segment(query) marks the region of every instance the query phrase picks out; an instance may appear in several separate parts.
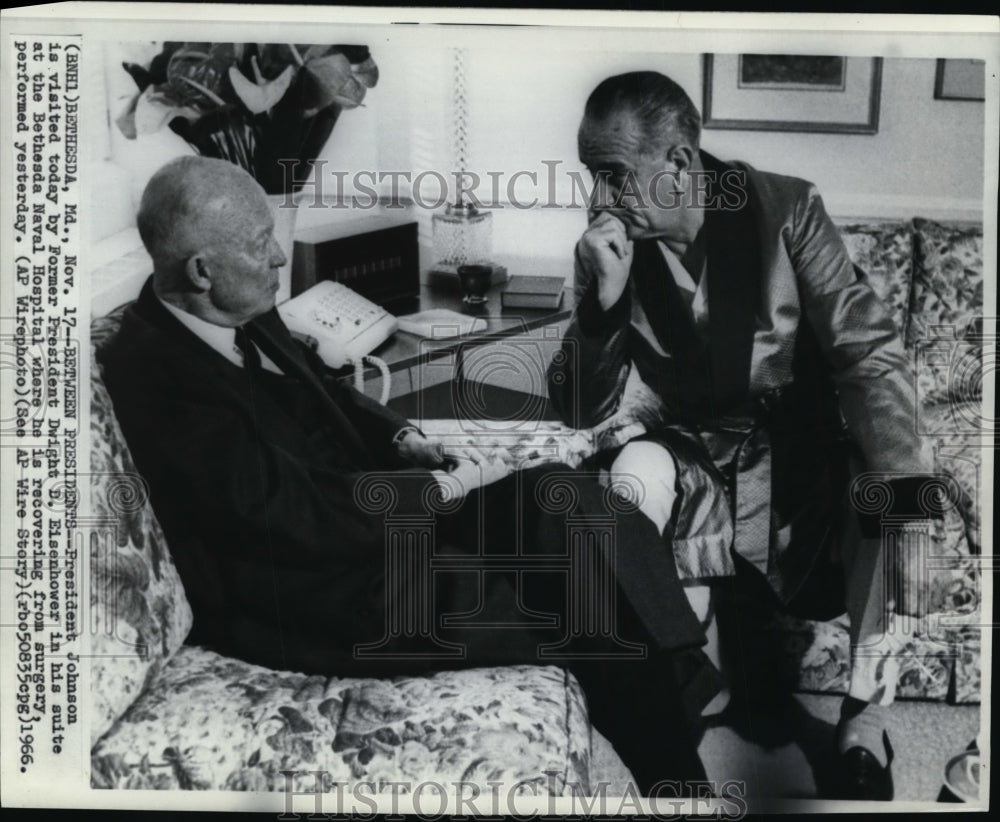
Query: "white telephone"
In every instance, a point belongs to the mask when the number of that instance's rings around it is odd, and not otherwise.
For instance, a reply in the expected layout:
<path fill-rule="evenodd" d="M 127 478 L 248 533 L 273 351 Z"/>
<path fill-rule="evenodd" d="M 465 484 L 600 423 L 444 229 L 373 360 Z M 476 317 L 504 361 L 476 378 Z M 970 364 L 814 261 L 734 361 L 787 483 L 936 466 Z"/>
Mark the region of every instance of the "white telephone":
<path fill-rule="evenodd" d="M 383 405 L 388 395 L 388 369 L 382 361 L 368 355 L 398 329 L 397 318 L 341 283 L 330 281 L 322 281 L 296 297 L 277 306 L 280 315 L 291 332 L 315 347 L 319 356 L 332 368 L 339 368 L 349 363 L 355 366 L 355 383 L 360 391 L 363 385 L 363 361 L 367 360 L 378 366 L 383 376 Z"/>
<path fill-rule="evenodd" d="M 278 311 L 290 331 L 303 337 L 311 344 L 315 341 L 317 353 L 330 367 L 337 368 L 359 359 L 377 347 L 397 330 L 398 323 L 395 317 L 342 284 L 331 281 L 322 281 L 296 297 L 279 305 Z"/>

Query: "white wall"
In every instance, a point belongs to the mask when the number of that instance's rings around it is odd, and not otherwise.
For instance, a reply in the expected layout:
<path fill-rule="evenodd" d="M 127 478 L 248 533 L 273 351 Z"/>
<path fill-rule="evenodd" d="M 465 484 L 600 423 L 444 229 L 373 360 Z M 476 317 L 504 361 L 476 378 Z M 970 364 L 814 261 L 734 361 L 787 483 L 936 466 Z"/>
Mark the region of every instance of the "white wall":
<path fill-rule="evenodd" d="M 702 145 L 720 158 L 746 160 L 759 168 L 804 177 L 817 184 L 832 214 L 844 217 L 913 217 L 976 219 L 982 207 L 984 120 L 983 103 L 933 100 L 935 60 L 885 58 L 883 67 L 880 124 L 876 135 L 705 130 Z M 667 73 L 688 90 L 699 109 L 702 101 L 701 54 L 585 50 L 555 38 L 544 48 L 472 48 L 468 56 L 467 90 L 471 171 L 501 173 L 506 181 L 515 171 L 536 171 L 540 178 L 536 194 L 546 197 L 544 160 L 561 161 L 554 198 L 560 204 L 571 202 L 568 171 L 586 174 L 576 157 L 576 129 L 588 93 L 605 76 L 629 70 L 652 69 Z M 411 28 L 399 27 L 368 43 L 381 71 L 380 83 L 367 95 L 364 108 L 344 112 L 321 156 L 331 168 L 353 172 L 452 170 L 451 40 L 441 39 L 416 45 Z M 587 222 L 582 209 L 518 209 L 505 208 L 493 213 L 495 258 L 515 266 L 533 261 L 547 271 L 568 273 L 572 247 Z M 126 174 L 105 177 L 117 187 L 119 202 L 133 199 L 154 167 L 187 147 L 169 131 L 133 144 L 123 139 L 111 125 L 111 158 Z M 131 81 L 120 68 L 121 52 L 110 47 L 106 65 L 110 104 L 130 90 Z M 431 262 L 431 212 L 417 208 L 424 266 Z M 311 225 L 338 215 L 312 212 L 300 215 L 300 225 Z M 523 197 L 532 187 L 523 181 L 517 192 Z M 117 208 L 113 222 L 122 222 L 122 208 Z M 127 49 L 143 51 L 136 43 Z"/>
<path fill-rule="evenodd" d="M 833 213 L 845 216 L 914 216 L 971 218 L 982 209 L 984 162 L 984 104 L 980 102 L 933 100 L 935 59 L 883 59 L 881 106 L 877 135 L 810 134 L 787 132 L 738 132 L 706 130 L 703 147 L 722 158 L 739 158 L 765 169 L 806 178 L 816 183 Z M 701 81 L 695 100 L 700 103 Z"/>
<path fill-rule="evenodd" d="M 866 206 L 881 215 L 912 216 L 911 210 L 960 211 L 981 209 L 983 170 L 984 104 L 933 99 L 935 59 L 895 59 L 884 59 L 879 133 L 870 135 L 704 130 L 703 147 L 723 159 L 741 159 L 767 170 L 804 177 L 816 183 L 829 201 L 842 205 L 844 215 L 864 215 Z M 669 75 L 686 89 L 700 110 L 702 101 L 701 55 L 615 54 L 588 55 L 584 62 L 578 53 L 523 54 L 508 55 L 475 54 L 470 87 L 489 99 L 473 111 L 472 130 L 477 162 L 507 170 L 538 168 L 540 159 L 565 159 L 569 168 L 582 169 L 576 161 L 576 130 L 587 95 L 602 78 L 628 70 L 653 69 Z M 510 94 L 498 95 L 496 76 L 502 76 Z"/>
<path fill-rule="evenodd" d="M 745 160 L 762 169 L 803 177 L 817 184 L 832 214 L 839 217 L 977 219 L 981 215 L 984 166 L 984 104 L 933 99 L 935 59 L 885 58 L 883 64 L 879 129 L 876 135 L 704 130 L 703 147 L 721 158 Z M 547 49 L 476 49 L 469 51 L 467 81 L 470 168 L 487 180 L 486 171 L 502 172 L 504 181 L 519 170 L 536 171 L 540 181 L 537 189 L 524 179 L 516 191 L 520 198 L 530 200 L 533 192 L 546 198 L 544 161 L 560 161 L 554 200 L 565 205 L 571 201 L 570 183 L 564 172 L 585 172 L 576 155 L 576 130 L 588 92 L 605 77 L 628 70 L 651 69 L 666 73 L 686 88 L 700 110 L 702 103 L 702 55 L 582 51 L 556 45 Z M 376 163 L 383 169 L 450 169 L 450 56 L 445 48 L 415 52 L 402 41 L 372 49 L 383 70 L 380 84 L 367 99 L 380 118 Z M 550 258 L 565 267 L 574 242 L 587 223 L 581 210 L 535 208 L 527 211 L 505 208 L 494 213 L 494 243 L 497 259 Z M 337 127 L 345 141 L 361 141 L 360 123 L 346 117 Z M 424 244 L 429 243 L 429 214 L 420 214 Z M 333 164 L 346 162 L 347 154 L 330 155 Z"/>

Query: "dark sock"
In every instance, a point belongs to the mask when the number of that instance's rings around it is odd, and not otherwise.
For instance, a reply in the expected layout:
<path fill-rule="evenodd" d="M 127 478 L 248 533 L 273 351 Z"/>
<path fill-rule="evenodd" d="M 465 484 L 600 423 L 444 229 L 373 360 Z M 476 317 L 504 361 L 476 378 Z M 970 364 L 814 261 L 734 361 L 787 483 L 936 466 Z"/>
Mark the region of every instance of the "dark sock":
<path fill-rule="evenodd" d="M 841 717 L 838 727 L 838 750 L 842 753 L 854 747 L 866 748 L 879 762 L 884 767 L 887 763 L 887 756 L 883 740 L 883 733 L 887 724 L 889 706 L 880 706 L 846 696 L 841 707 Z"/>

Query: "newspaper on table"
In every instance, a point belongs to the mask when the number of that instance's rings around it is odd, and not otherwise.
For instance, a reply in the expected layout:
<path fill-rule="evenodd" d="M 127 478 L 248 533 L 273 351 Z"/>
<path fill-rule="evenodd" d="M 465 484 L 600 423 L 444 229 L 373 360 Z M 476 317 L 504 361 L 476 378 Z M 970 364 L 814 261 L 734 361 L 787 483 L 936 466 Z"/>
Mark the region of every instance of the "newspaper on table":
<path fill-rule="evenodd" d="M 976 436 L 981 550 L 974 557 L 980 609 L 964 621 L 981 625 L 980 655 L 970 663 L 978 682 L 964 704 L 934 714 L 941 728 L 922 727 L 921 745 L 945 733 L 959 713 L 970 730 L 962 745 L 920 753 L 897 748 L 897 800 L 870 807 L 879 811 L 940 809 L 938 789 L 967 790 L 974 768 L 964 743 L 978 739 L 980 795 L 968 804 L 988 807 L 990 786 L 992 494 L 995 349 L 997 182 L 1000 31 L 997 18 L 804 15 L 661 14 L 572 12 L 71 3 L 3 13 L 0 91 L 2 202 L 0 504 L 0 769 L 5 806 L 212 809 L 437 813 L 640 813 L 664 819 L 711 809 L 733 818 L 759 806 L 823 812 L 843 807 L 818 795 L 800 748 L 757 749 L 722 729 L 707 730 L 703 751 L 711 785 L 703 800 L 651 799 L 593 784 L 590 797 L 568 787 L 561 797 L 431 786 L 421 803 L 420 791 L 341 788 L 314 796 L 302 791 L 105 790 L 92 765 L 101 638 L 115 631 L 115 613 L 95 613 L 94 566 L 114 535 L 92 496 L 95 442 L 104 432 L 91 419 L 91 322 L 135 298 L 151 267 L 135 228 L 135 206 L 145 180 L 166 160 L 193 150 L 167 127 L 166 116 L 145 96 L 131 114 L 142 121 L 137 139 L 127 139 L 122 124 L 138 88 L 122 64 L 148 67 L 167 42 L 368 44 L 383 76 L 362 107 L 343 116 L 299 200 L 299 225 L 398 207 L 420 223 L 422 269 L 433 264 L 432 218 L 462 185 L 493 211 L 493 252 L 512 269 L 526 257 L 562 268 L 587 220 L 575 136 L 586 95 L 604 76 L 646 68 L 672 75 L 702 108 L 705 145 L 715 153 L 817 182 L 829 210 L 841 224 L 918 217 L 982 228 L 982 292 L 981 409 L 961 432 Z M 142 482 L 124 477 L 119 506 L 144 502 Z M 122 761 L 122 768 L 147 769 L 166 754 L 152 745 L 140 763 Z M 960 361 L 962 341 L 953 339 L 935 355 Z M 948 672 L 958 663 L 943 653 Z"/>

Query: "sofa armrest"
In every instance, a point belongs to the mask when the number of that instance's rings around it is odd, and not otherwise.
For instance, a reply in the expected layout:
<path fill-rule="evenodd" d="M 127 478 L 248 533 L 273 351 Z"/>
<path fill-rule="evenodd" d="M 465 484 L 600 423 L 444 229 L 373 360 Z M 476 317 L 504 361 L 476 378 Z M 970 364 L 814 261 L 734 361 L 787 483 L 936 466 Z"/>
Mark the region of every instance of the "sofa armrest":
<path fill-rule="evenodd" d="M 147 482 L 137 472 L 113 411 L 111 400 L 101 378 L 100 367 L 92 355 L 90 364 L 91 394 L 90 513 L 86 521 L 81 519 L 77 528 L 91 552 L 90 573 L 90 613 L 94 622 L 90 643 L 92 708 L 91 737 L 95 742 L 143 692 L 185 640 L 192 624 L 192 614 L 162 531 L 149 503 Z M 107 330 L 95 323 L 95 341 Z"/>

